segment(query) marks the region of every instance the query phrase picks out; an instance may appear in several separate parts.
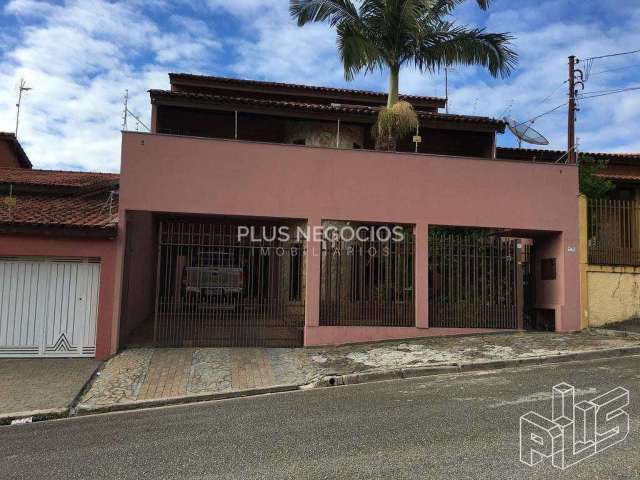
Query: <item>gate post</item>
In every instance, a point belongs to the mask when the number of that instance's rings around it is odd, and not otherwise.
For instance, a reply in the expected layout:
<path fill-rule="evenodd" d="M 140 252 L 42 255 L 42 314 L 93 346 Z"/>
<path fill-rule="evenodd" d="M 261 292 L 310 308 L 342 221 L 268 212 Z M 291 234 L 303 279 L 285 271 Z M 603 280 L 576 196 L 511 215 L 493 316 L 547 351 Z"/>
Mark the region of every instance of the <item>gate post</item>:
<path fill-rule="evenodd" d="M 309 235 L 306 244 L 305 298 L 305 328 L 319 326 L 320 306 L 320 286 L 322 242 L 314 240 L 314 227 L 322 227 L 322 222 L 320 218 L 309 218 L 307 224 Z"/>
<path fill-rule="evenodd" d="M 517 329 L 522 330 L 524 329 L 524 280 L 522 258 L 522 244 L 520 240 L 516 240 L 514 244 L 515 248 L 516 281 L 516 307 Z"/>
<path fill-rule="evenodd" d="M 589 301 L 588 294 L 589 290 L 588 285 L 588 266 L 589 260 L 588 249 L 588 198 L 583 194 L 579 194 L 579 253 L 580 275 L 580 309 L 581 329 L 589 328 Z"/>
<path fill-rule="evenodd" d="M 415 279 L 414 283 L 415 293 L 414 297 L 415 307 L 415 322 L 416 328 L 429 328 L 428 311 L 428 234 L 429 227 L 428 224 L 417 223 L 414 228 L 415 242 L 414 269 Z"/>

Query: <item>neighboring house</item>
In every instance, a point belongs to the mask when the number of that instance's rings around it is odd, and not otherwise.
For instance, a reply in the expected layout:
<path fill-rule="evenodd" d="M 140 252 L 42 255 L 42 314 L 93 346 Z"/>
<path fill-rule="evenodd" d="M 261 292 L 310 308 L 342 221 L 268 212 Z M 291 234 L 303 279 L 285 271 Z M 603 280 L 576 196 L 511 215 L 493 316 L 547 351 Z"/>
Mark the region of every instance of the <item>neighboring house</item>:
<path fill-rule="evenodd" d="M 605 169 L 596 175 L 610 180 L 616 187 L 607 194 L 607 198 L 622 200 L 640 200 L 640 153 L 613 153 L 591 152 L 579 152 L 578 157 L 603 161 L 606 165 Z M 534 149 L 497 147 L 497 158 L 507 158 L 540 162 L 566 162 L 567 157 L 566 151 Z"/>
<path fill-rule="evenodd" d="M 0 357 L 43 356 L 52 357 L 84 356 L 106 358 L 117 348 L 113 316 L 118 198 L 117 193 L 119 176 L 112 174 L 36 170 L 16 168 L 0 168 Z"/>
<path fill-rule="evenodd" d="M 420 120 L 418 135 L 399 140 L 397 152 L 375 151 L 371 128 L 387 97 L 381 93 L 171 73 L 171 91 L 151 90 L 152 132 L 123 132 L 117 276 L 115 310 L 120 313 L 120 342 L 178 346 L 304 346 L 544 326 L 561 331 L 580 330 L 578 235 L 578 174 L 575 166 L 544 161 L 525 163 L 514 157 L 496 158 L 496 135 L 504 131 L 504 123 L 490 118 L 440 113 L 446 100 L 429 97 L 403 97 L 415 106 Z M 375 237 L 323 243 L 317 238 L 272 239 L 268 231 L 363 226 Z M 476 241 L 438 233 L 453 227 L 480 229 L 487 237 Z M 396 242 L 376 236 L 385 228 L 398 227 L 402 233 Z M 259 233 L 259 242 L 242 234 L 251 227 Z"/>
<path fill-rule="evenodd" d="M 612 181 L 614 188 L 602 198 L 582 198 L 580 204 L 581 246 L 582 327 L 597 327 L 607 324 L 640 319 L 640 153 L 603 153 L 581 152 L 580 157 L 605 161 L 606 167 L 595 175 Z M 498 148 L 497 156 L 535 161 L 561 161 L 567 158 L 564 151 Z"/>
<path fill-rule="evenodd" d="M 5 132 L 0 132 L 0 168 L 24 168 L 29 169 L 33 167 L 28 157 L 14 134 Z"/>

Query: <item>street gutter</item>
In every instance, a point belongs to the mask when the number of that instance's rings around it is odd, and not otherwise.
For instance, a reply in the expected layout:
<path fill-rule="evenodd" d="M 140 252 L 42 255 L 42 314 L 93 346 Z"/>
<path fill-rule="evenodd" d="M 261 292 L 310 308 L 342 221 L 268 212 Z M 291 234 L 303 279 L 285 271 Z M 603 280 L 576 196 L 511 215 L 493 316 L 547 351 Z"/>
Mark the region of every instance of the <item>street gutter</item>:
<path fill-rule="evenodd" d="M 70 411 L 70 417 L 141 409 L 245 397 L 299 390 L 305 390 L 392 380 L 425 377 L 429 376 L 482 371 L 510 368 L 521 366 L 539 365 L 571 362 L 583 360 L 594 360 L 636 355 L 640 355 L 640 346 L 635 346 L 589 351 L 580 351 L 571 353 L 508 360 L 482 361 L 436 365 L 438 366 L 400 368 L 339 375 L 327 375 L 309 384 L 301 384 L 277 385 L 271 387 L 203 394 L 148 400 L 134 401 L 102 406 L 79 405 Z"/>
<path fill-rule="evenodd" d="M 524 366 L 553 364 L 640 355 L 640 346 L 634 346 L 588 351 L 579 351 L 570 353 L 505 360 L 476 361 L 464 363 L 455 363 L 421 367 L 410 367 L 345 374 L 327 375 L 309 384 L 276 385 L 271 387 L 190 395 L 175 397 L 132 401 L 100 406 L 81 404 L 64 408 L 15 413 L 0 416 L 0 425 L 9 425 L 13 420 L 31 418 L 32 422 L 115 412 L 138 410 L 158 407 L 196 403 L 293 391 L 361 384 L 373 382 L 424 377 L 430 376 L 503 369 Z"/>

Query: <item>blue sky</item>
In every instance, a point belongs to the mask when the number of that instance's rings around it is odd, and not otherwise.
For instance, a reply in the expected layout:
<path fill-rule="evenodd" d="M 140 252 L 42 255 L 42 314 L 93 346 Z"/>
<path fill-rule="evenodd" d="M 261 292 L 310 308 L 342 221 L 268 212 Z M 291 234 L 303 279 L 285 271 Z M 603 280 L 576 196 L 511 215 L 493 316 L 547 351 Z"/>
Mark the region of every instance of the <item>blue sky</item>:
<path fill-rule="evenodd" d="M 148 88 L 168 88 L 167 72 L 176 71 L 290 82 L 384 90 L 386 75 L 361 76 L 353 82 L 345 82 L 335 47 L 335 34 L 322 24 L 298 28 L 288 16 L 288 0 L 155 0 L 75 0 L 61 1 L 14 0 L 3 2 L 0 11 L 0 130 L 13 131 L 17 86 L 22 76 L 33 89 L 25 96 L 19 136 L 36 167 L 109 171 L 119 170 L 122 99 L 125 89 L 130 90 L 130 107 L 146 121 L 149 117 Z M 500 117 L 506 113 L 523 121 L 566 102 L 567 56 L 574 53 L 581 58 L 640 48 L 640 0 L 495 0 L 489 12 L 481 12 L 471 0 L 456 11 L 457 22 L 513 34 L 520 61 L 511 78 L 494 80 L 479 68 L 457 67 L 450 75 L 450 106 L 452 112 Z M 579 114 L 578 135 L 582 151 L 639 151 L 640 91 L 583 100 Z M 586 91 L 596 91 L 640 85 L 640 54 L 594 61 Z M 444 76 L 404 70 L 401 75 L 402 93 L 444 96 Z M 553 148 L 565 148 L 566 109 L 562 108 L 537 120 L 534 126 L 550 138 Z M 511 134 L 499 135 L 499 145 L 514 145 Z"/>

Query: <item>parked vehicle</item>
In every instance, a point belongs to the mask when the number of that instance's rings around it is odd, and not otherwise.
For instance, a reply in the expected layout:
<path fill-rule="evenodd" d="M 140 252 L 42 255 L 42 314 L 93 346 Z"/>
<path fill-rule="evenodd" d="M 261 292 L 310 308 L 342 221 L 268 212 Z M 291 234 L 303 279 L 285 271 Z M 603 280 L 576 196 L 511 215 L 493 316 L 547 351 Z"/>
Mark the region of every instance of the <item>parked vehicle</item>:
<path fill-rule="evenodd" d="M 231 253 L 216 251 L 202 251 L 193 256 L 192 265 L 185 267 L 183 274 L 183 285 L 184 291 L 187 295 L 192 294 L 208 297 L 214 296 L 219 297 L 226 297 L 236 294 L 242 293 L 244 286 L 244 276 L 242 267 L 234 266 L 234 259 Z"/>

